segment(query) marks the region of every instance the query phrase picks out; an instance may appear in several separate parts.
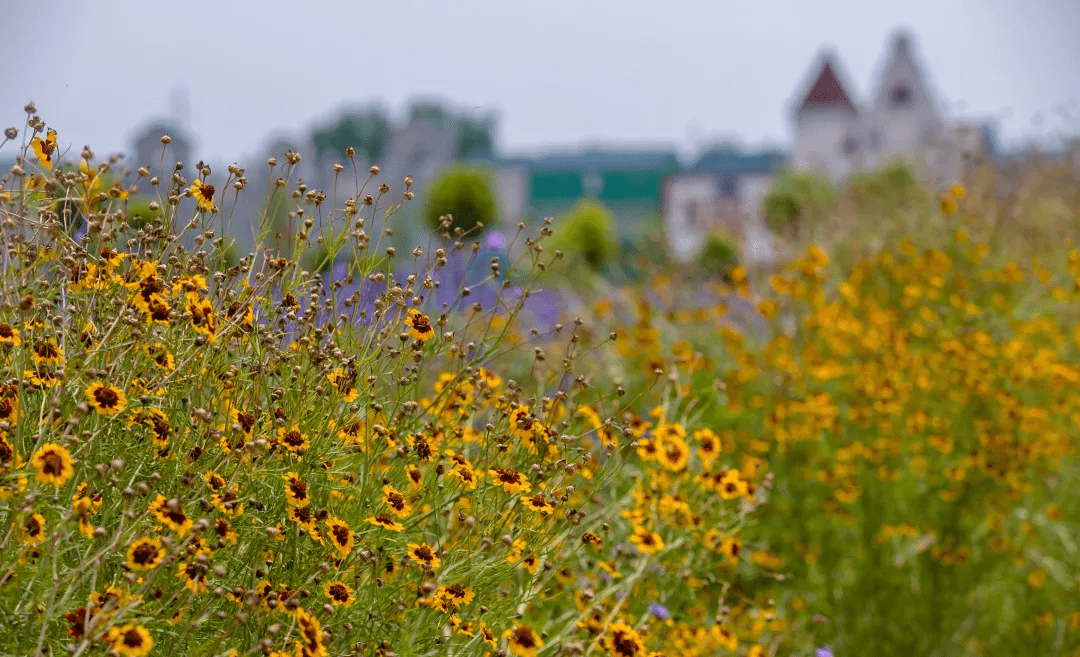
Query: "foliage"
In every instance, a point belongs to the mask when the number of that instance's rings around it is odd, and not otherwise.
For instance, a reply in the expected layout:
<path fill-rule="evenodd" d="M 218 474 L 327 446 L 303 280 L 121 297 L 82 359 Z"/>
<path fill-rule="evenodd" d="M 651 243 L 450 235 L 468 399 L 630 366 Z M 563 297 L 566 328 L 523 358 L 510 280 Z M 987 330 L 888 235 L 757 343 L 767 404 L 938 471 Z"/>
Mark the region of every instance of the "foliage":
<path fill-rule="evenodd" d="M 956 185 L 947 193 L 953 215 L 924 216 L 927 227 L 950 219 L 948 232 L 926 230 L 860 259 L 838 264 L 816 245 L 757 285 L 743 279 L 697 291 L 678 287 L 662 272 L 650 286 L 625 296 L 598 299 L 593 311 L 601 324 L 634 327 L 618 345 L 621 372 L 662 371 L 678 381 L 679 396 L 668 407 L 694 407 L 721 438 L 725 457 L 775 476 L 767 507 L 739 533 L 752 561 L 783 579 L 739 581 L 747 598 L 771 597 L 802 629 L 838 655 L 961 655 L 1006 654 L 1073 655 L 1080 649 L 1080 460 L 1080 404 L 1072 390 L 1080 378 L 1080 251 L 1067 244 L 1024 264 L 972 235 L 995 232 L 975 215 L 957 222 L 972 207 L 989 203 Z"/>
<path fill-rule="evenodd" d="M 447 215 L 451 216 L 450 230 L 475 231 L 477 223 L 483 224 L 484 228 L 490 227 L 497 219 L 497 204 L 492 188 L 491 172 L 484 168 L 458 164 L 445 168 L 429 185 L 425 192 L 424 219 L 435 230 L 442 229 L 442 218 Z"/>
<path fill-rule="evenodd" d="M 856 174 L 847 182 L 847 192 L 852 198 L 858 211 L 869 217 L 880 218 L 884 215 L 905 211 L 920 203 L 925 204 L 930 199 L 917 179 L 911 166 L 901 161 L 894 161 L 877 170 Z"/>
<path fill-rule="evenodd" d="M 668 403 L 675 389 L 651 375 L 616 383 L 607 377 L 580 377 L 584 363 L 613 346 L 582 320 L 530 333 L 517 321 L 540 266 L 547 227 L 520 236 L 529 247 L 515 257 L 523 291 L 506 289 L 498 275 L 471 284 L 467 303 L 462 281 L 447 278 L 446 256 L 470 247 L 449 241 L 417 246 L 413 263 L 399 270 L 381 239 L 402 206 L 365 206 L 359 185 L 349 203 L 331 208 L 287 182 L 277 193 L 296 202 L 287 243 L 300 245 L 295 255 L 259 243 L 233 267 L 214 269 L 219 223 L 214 193 L 235 183 L 240 170 L 195 184 L 178 176 L 153 190 L 145 178 L 129 180 L 139 193 L 156 193 L 166 218 L 138 231 L 118 218 L 118 198 L 79 195 L 81 182 L 26 151 L 27 167 L 4 177 L 0 209 L 21 219 L 0 229 L 5 258 L 0 297 L 0 622 L 1 654 L 148 655 L 459 655 L 573 653 L 590 644 L 609 654 L 716 652 L 742 643 L 786 656 L 798 647 L 782 612 L 764 598 L 751 600 L 734 583 L 757 571 L 742 556 L 741 530 L 765 502 L 764 471 L 734 470 L 698 414 Z M 349 277 L 331 281 L 298 265 L 313 242 L 302 217 L 320 216 L 325 250 L 354 256 Z M 90 232 L 73 241 L 49 209 L 58 197 L 74 197 Z M 202 203 L 184 218 L 167 199 L 196 191 Z M 194 248 L 184 248 L 170 226 L 195 232 Z M 279 177 L 291 181 L 296 154 L 287 154 Z M 266 240 L 268 209 L 258 233 Z M 437 292 L 456 289 L 443 304 Z"/>
<path fill-rule="evenodd" d="M 715 276 L 726 282 L 731 283 L 731 271 L 739 264 L 739 255 L 738 248 L 734 241 L 722 235 L 709 234 L 697 258 L 697 264 L 700 271 L 707 276 Z"/>
<path fill-rule="evenodd" d="M 346 148 L 352 147 L 359 153 L 363 154 L 369 163 L 376 163 L 383 152 L 391 133 L 390 120 L 382 110 L 371 109 L 363 113 L 353 113 L 342 116 L 334 125 L 315 131 L 312 136 L 312 142 L 319 157 L 330 155 L 336 158 L 346 158 Z"/>
<path fill-rule="evenodd" d="M 771 230 L 777 233 L 800 232 L 812 227 L 813 223 L 824 214 L 837 199 L 836 192 L 831 183 L 823 177 L 808 173 L 785 172 L 780 175 L 763 201 L 766 224 Z"/>
<path fill-rule="evenodd" d="M 611 213 L 603 204 L 591 200 L 583 199 L 576 204 L 565 217 L 556 222 L 552 243 L 553 248 L 562 250 L 572 259 L 580 258 L 589 269 L 599 272 L 603 271 L 610 262 L 615 252 L 614 219 Z"/>

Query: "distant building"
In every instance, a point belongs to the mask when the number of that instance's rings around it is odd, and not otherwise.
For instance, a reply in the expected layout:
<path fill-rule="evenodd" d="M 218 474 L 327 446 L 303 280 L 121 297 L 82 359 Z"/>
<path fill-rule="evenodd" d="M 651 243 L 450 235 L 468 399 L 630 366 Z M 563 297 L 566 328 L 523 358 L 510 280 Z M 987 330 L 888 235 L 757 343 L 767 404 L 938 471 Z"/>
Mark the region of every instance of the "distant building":
<path fill-rule="evenodd" d="M 722 147 L 707 151 L 690 168 L 665 178 L 663 189 L 663 212 L 665 235 L 670 257 L 680 261 L 688 261 L 695 257 L 704 245 L 707 236 L 712 233 L 720 233 L 740 243 L 745 242 L 753 225 L 760 222 L 759 216 L 762 201 L 772 183 L 775 173 L 786 162 L 786 155 L 778 151 L 745 154 L 731 147 Z"/>
<path fill-rule="evenodd" d="M 184 130 L 172 121 L 154 120 L 146 124 L 135 133 L 132 143 L 133 164 L 137 167 L 146 166 L 156 175 L 171 176 L 177 162 L 183 162 L 185 166 L 185 176 L 193 167 L 196 162 L 192 160 L 192 142 Z M 162 144 L 161 138 L 167 134 L 172 140 L 167 146 Z M 164 161 L 159 172 L 159 165 L 162 161 L 164 147 Z"/>
<path fill-rule="evenodd" d="M 580 199 L 589 198 L 599 201 L 609 208 L 617 219 L 618 238 L 622 241 L 629 240 L 647 231 L 657 232 L 662 222 L 662 195 L 665 178 L 681 169 L 674 150 L 643 149 L 639 150 L 590 148 L 579 152 L 523 157 L 501 158 L 498 163 L 498 187 L 509 194 L 501 203 L 509 219 L 515 215 L 536 218 L 560 216 L 570 211 Z"/>
<path fill-rule="evenodd" d="M 951 182 L 961 175 L 965 162 L 990 155 L 991 142 L 987 129 L 972 122 L 951 122 L 946 119 L 915 55 L 911 37 L 902 31 L 895 35 L 870 101 L 863 106 L 856 102 L 834 56 L 828 52 L 822 55 L 799 94 L 794 111 L 795 142 L 791 162 L 793 169 L 816 171 L 835 181 L 841 181 L 853 173 L 876 169 L 894 160 L 909 162 L 924 177 L 939 183 Z"/>

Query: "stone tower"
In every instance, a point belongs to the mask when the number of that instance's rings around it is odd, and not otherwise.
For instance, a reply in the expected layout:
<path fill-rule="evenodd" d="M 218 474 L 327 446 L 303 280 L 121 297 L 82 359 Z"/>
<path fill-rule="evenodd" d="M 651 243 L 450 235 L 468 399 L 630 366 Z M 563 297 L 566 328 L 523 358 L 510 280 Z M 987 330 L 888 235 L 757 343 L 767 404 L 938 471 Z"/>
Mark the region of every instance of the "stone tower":
<path fill-rule="evenodd" d="M 798 170 L 815 171 L 837 181 L 847 177 L 857 165 L 860 142 L 860 113 L 840 78 L 836 64 L 831 54 L 825 53 L 813 70 L 817 72 L 806 87 L 806 91 L 798 96 L 799 100 L 794 112 L 795 132 L 795 147 L 792 157 L 792 166 Z"/>
<path fill-rule="evenodd" d="M 865 143 L 863 167 L 876 168 L 896 159 L 908 161 L 920 168 L 932 170 L 941 144 L 946 140 L 946 125 L 935 99 L 913 52 L 912 40 L 906 32 L 901 31 L 895 34 L 870 105 L 866 112 L 864 134 Z"/>

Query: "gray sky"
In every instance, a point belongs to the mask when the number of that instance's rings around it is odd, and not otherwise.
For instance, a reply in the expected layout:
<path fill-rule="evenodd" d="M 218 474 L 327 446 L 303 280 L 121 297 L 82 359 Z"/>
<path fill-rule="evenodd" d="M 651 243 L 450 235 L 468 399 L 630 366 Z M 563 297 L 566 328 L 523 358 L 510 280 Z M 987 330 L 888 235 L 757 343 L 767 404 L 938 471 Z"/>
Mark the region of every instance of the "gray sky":
<path fill-rule="evenodd" d="M 127 149 L 134 128 L 149 118 L 168 114 L 170 90 L 186 86 L 198 157 L 216 161 L 249 158 L 274 134 L 301 134 L 347 105 L 379 101 L 397 117 L 412 96 L 436 96 L 463 108 L 498 112 L 498 148 L 512 152 L 573 146 L 584 142 L 669 143 L 685 151 L 704 142 L 731 136 L 750 146 L 790 143 L 789 105 L 822 47 L 834 49 L 859 101 L 868 98 L 893 29 L 908 26 L 936 93 L 953 116 L 996 117 L 1003 143 L 1080 129 L 1080 0 L 615 0 L 505 0 L 305 2 L 280 1 L 186 3 L 108 0 L 62 2 L 0 0 L 0 127 L 22 123 L 22 105 L 31 98 L 66 148 L 91 144 L 99 153 Z M 1059 116 L 1065 106 L 1073 118 Z"/>

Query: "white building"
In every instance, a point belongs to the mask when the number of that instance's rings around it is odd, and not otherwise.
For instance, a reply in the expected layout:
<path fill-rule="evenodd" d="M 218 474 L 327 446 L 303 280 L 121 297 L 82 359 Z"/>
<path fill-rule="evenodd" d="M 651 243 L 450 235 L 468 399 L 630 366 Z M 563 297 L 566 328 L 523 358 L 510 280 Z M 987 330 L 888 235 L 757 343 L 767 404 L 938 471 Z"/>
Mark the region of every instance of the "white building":
<path fill-rule="evenodd" d="M 760 211 L 763 199 L 771 185 L 776 171 L 784 162 L 785 156 L 781 152 L 742 153 L 730 147 L 720 147 L 705 152 L 689 170 L 669 176 L 664 182 L 662 194 L 663 215 L 669 255 L 676 261 L 688 262 L 698 255 L 710 234 L 720 234 L 743 246 L 749 258 L 758 252 L 750 246 L 754 237 L 763 231 L 754 229 L 762 223 Z"/>
<path fill-rule="evenodd" d="M 895 160 L 909 162 L 922 176 L 943 185 L 957 179 L 966 160 L 985 155 L 989 148 L 986 128 L 970 122 L 950 122 L 946 118 L 916 56 L 910 36 L 901 31 L 894 36 L 869 103 L 861 105 L 855 101 L 834 57 L 827 52 L 814 67 L 809 81 L 799 94 L 794 113 L 795 141 L 791 166 L 797 170 L 817 171 L 837 182 L 854 173 L 876 169 Z"/>

